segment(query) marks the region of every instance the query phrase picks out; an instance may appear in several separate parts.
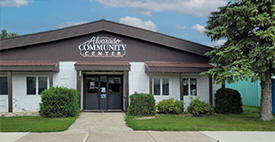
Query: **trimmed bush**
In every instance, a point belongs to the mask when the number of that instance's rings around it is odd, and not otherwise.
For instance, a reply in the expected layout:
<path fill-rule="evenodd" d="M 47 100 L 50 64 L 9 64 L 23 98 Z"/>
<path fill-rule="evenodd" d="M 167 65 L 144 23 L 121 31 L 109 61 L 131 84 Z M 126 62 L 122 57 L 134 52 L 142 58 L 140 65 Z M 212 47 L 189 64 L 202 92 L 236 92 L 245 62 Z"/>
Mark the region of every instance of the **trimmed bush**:
<path fill-rule="evenodd" d="M 153 95 L 152 94 L 134 93 L 134 94 L 130 96 L 130 106 L 128 107 L 127 114 L 129 115 L 138 116 L 142 116 L 155 115 L 156 113 L 155 100 Z"/>
<path fill-rule="evenodd" d="M 178 114 L 183 112 L 183 101 L 176 100 L 173 98 L 169 99 L 168 99 L 160 101 L 157 105 L 158 106 L 156 106 L 159 113 L 172 114 Z"/>
<path fill-rule="evenodd" d="M 61 87 L 52 87 L 48 89 L 43 91 L 41 97 L 42 103 L 40 103 L 40 110 L 39 112 L 42 117 L 73 117 L 77 115 L 78 115 L 79 111 L 78 96 L 78 91 L 74 89 L 72 89 Z"/>
<path fill-rule="evenodd" d="M 193 115 L 194 116 L 201 116 L 203 114 L 212 114 L 214 110 L 213 109 L 208 103 L 200 101 L 197 97 L 196 99 L 193 99 L 187 109 L 187 111 Z"/>
<path fill-rule="evenodd" d="M 233 89 L 227 88 L 222 88 L 218 90 L 217 91 L 215 95 L 215 112 L 220 113 L 229 113 L 238 114 L 243 112 L 242 106 L 242 102 L 241 97 L 239 92 Z"/>

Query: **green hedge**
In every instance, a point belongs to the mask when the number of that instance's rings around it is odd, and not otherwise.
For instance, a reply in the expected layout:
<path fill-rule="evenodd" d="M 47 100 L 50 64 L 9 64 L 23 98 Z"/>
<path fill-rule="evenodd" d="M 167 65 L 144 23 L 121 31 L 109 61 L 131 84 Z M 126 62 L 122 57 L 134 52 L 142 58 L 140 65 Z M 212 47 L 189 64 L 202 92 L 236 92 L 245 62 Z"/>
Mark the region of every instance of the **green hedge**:
<path fill-rule="evenodd" d="M 213 109 L 208 103 L 200 101 L 197 97 L 196 99 L 193 99 L 187 109 L 187 111 L 193 115 L 194 116 L 201 116 L 203 114 L 212 114 L 214 110 Z"/>
<path fill-rule="evenodd" d="M 127 113 L 128 115 L 139 116 L 155 115 L 156 113 L 155 100 L 153 95 L 152 94 L 134 93 L 134 94 L 130 96 L 130 106 L 128 108 Z"/>
<path fill-rule="evenodd" d="M 242 105 L 242 100 L 239 92 L 233 89 L 227 88 L 222 88 L 218 90 L 217 91 L 215 95 L 215 111 L 218 113 L 229 113 L 238 114 L 243 112 Z"/>
<path fill-rule="evenodd" d="M 176 100 L 173 98 L 169 99 L 168 99 L 160 101 L 157 105 L 158 106 L 156 106 L 159 113 L 172 114 L 178 114 L 183 112 L 183 101 Z"/>
<path fill-rule="evenodd" d="M 79 111 L 78 96 L 78 91 L 74 89 L 72 89 L 61 87 L 52 87 L 48 89 L 43 91 L 41 97 L 42 102 L 40 105 L 40 110 L 39 112 L 42 117 L 73 117 L 77 115 L 78 115 Z"/>

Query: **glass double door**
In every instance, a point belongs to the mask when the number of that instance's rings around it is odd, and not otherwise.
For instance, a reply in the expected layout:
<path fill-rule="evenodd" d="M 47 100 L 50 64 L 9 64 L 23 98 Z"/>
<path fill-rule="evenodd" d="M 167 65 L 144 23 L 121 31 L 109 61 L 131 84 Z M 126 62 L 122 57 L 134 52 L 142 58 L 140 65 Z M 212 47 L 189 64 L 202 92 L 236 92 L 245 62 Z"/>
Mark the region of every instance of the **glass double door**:
<path fill-rule="evenodd" d="M 87 110 L 122 110 L 123 104 L 122 97 L 123 93 L 122 76 L 118 76 L 96 75 L 90 75 L 88 76 L 84 76 L 84 109 Z"/>

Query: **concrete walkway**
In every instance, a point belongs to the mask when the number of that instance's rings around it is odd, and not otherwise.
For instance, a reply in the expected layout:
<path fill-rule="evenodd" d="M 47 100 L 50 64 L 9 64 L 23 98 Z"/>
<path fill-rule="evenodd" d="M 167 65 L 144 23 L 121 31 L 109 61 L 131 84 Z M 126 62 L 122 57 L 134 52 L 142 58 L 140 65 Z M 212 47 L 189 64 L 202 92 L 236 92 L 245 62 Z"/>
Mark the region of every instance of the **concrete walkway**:
<path fill-rule="evenodd" d="M 14 142 L 21 138 L 22 137 L 28 134 L 29 133 L 19 132 L 14 133 L 13 131 L 13 133 L 7 132 L 3 132 L 1 133 L 0 134 L 0 141 L 3 142 Z"/>
<path fill-rule="evenodd" d="M 275 132 L 259 132 L 255 131 L 251 132 L 243 131 L 217 131 L 219 132 L 206 131 L 202 132 L 202 133 L 217 140 L 219 140 L 219 142 L 275 142 Z"/>
<path fill-rule="evenodd" d="M 70 133 L 61 132 L 57 133 L 30 133 L 24 136 L 15 142 L 86 142 L 88 137 L 88 134 L 84 133 Z"/>
<path fill-rule="evenodd" d="M 68 130 L 64 132 L 42 133 L 29 133 L 24 135 L 18 139 L 14 139 L 14 141 L 6 141 L 9 142 L 56 142 L 116 142 L 175 142 L 215 142 L 217 141 L 199 132 L 167 132 L 145 131 L 134 131 L 126 126 L 124 119 L 124 113 L 111 113 L 82 113 L 76 121 L 72 125 Z"/>
<path fill-rule="evenodd" d="M 145 131 L 134 131 L 126 126 L 124 119 L 124 113 L 82 113 L 80 117 L 70 128 L 67 132 L 78 132 L 80 131 L 85 132 L 89 132 L 88 142 L 168 142 L 166 141 L 173 142 L 216 142 L 215 140 L 199 132 L 167 132 Z"/>

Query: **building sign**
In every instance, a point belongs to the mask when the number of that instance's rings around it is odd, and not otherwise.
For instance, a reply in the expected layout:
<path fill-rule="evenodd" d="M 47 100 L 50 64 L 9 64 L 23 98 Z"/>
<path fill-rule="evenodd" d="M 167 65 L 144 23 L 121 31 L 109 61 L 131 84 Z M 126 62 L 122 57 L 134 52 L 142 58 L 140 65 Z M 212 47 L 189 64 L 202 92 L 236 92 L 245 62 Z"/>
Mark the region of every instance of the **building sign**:
<path fill-rule="evenodd" d="M 91 39 L 79 45 L 78 47 L 80 51 L 80 55 L 81 55 L 84 57 L 123 57 L 125 54 L 126 56 L 126 44 L 123 44 L 121 40 L 116 38 L 110 37 L 102 37 L 98 36 L 98 37 L 93 36 Z"/>

